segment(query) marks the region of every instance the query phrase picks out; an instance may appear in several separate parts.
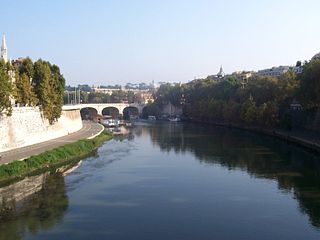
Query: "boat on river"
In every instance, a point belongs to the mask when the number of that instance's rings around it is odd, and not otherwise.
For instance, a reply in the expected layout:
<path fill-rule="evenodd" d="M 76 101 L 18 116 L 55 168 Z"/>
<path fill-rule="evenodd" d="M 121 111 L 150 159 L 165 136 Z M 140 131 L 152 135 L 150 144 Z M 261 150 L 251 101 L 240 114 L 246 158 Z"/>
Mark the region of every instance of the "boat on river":
<path fill-rule="evenodd" d="M 167 119 L 171 122 L 180 122 L 181 121 L 180 117 L 176 116 L 177 117 L 171 117 Z"/>

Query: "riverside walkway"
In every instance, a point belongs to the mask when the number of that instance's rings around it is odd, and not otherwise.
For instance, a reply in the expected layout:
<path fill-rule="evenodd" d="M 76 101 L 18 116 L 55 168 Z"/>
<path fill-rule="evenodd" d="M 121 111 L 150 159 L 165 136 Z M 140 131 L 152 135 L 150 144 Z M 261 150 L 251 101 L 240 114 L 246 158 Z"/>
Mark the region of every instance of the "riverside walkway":
<path fill-rule="evenodd" d="M 40 143 L 19 148 L 3 152 L 0 153 L 1 156 L 0 161 L 0 165 L 8 163 L 12 161 L 17 160 L 23 159 L 31 156 L 39 154 L 48 150 L 50 150 L 69 143 L 75 142 L 81 139 L 89 138 L 101 132 L 104 128 L 103 126 L 97 123 L 87 121 L 83 121 L 83 128 L 78 131 L 65 136 L 54 139 Z"/>

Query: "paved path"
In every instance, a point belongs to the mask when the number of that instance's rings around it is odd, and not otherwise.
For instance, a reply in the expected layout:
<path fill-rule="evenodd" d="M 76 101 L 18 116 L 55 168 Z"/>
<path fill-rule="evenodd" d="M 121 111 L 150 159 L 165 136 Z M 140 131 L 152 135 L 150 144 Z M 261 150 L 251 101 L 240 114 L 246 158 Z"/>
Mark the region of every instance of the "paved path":
<path fill-rule="evenodd" d="M 74 142 L 78 140 L 88 138 L 100 132 L 104 127 L 99 124 L 87 121 L 83 121 L 83 128 L 76 132 L 65 136 L 40 143 L 24 147 L 11 150 L 5 152 L 1 152 L 0 164 L 8 163 L 12 161 L 26 158 L 33 155 L 36 155 L 43 152 L 57 147 L 65 144 Z"/>

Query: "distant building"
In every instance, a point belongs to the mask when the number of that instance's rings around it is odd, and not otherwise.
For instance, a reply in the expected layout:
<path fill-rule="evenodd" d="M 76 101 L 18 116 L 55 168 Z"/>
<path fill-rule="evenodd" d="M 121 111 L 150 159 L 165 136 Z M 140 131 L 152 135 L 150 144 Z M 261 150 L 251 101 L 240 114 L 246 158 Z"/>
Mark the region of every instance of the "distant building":
<path fill-rule="evenodd" d="M 218 77 L 216 78 L 222 79 L 225 75 L 224 71 L 223 70 L 222 66 L 221 64 L 220 69 L 216 76 Z"/>
<path fill-rule="evenodd" d="M 256 75 L 261 76 L 265 76 L 278 77 L 290 70 L 291 70 L 297 73 L 298 74 L 302 73 L 303 67 L 304 66 L 298 65 L 294 66 L 282 66 L 274 67 L 267 69 L 259 70 L 256 74 Z"/>
<path fill-rule="evenodd" d="M 21 67 L 23 63 L 26 58 L 19 57 L 18 59 L 12 60 L 12 64 L 16 66 Z"/>
<path fill-rule="evenodd" d="M 295 67 L 291 67 L 291 71 L 292 70 L 298 74 L 302 73 L 303 69 L 303 66 L 293 66 Z"/>
<path fill-rule="evenodd" d="M 121 88 L 118 89 L 114 88 L 105 88 L 98 86 L 93 86 L 92 88 L 93 92 L 102 93 L 111 95 L 113 92 L 121 90 Z"/>
<path fill-rule="evenodd" d="M 219 71 L 216 75 L 208 75 L 207 78 L 208 79 L 218 82 L 219 82 L 224 79 L 226 75 L 225 74 L 223 70 L 222 66 L 221 64 Z"/>
<path fill-rule="evenodd" d="M 2 39 L 0 51 L 0 59 L 5 61 L 3 62 L 7 63 L 9 60 L 8 55 L 8 51 L 7 47 L 5 34 L 3 34 Z M 10 79 L 12 83 L 15 83 L 16 80 L 15 75 L 15 71 L 13 70 L 8 70 L 8 74 Z M 12 106 L 15 105 L 15 100 L 13 96 L 10 97 L 11 104 Z"/>
<path fill-rule="evenodd" d="M 289 66 L 281 66 L 277 67 L 273 67 L 269 69 L 267 69 L 259 70 L 257 73 L 258 76 L 265 76 L 278 77 L 290 70 L 292 68 Z"/>
<path fill-rule="evenodd" d="M 232 75 L 236 77 L 236 78 L 240 80 L 241 86 L 241 88 L 245 88 L 247 86 L 249 79 L 253 76 L 254 72 L 250 71 L 237 71 L 239 72 L 234 72 Z"/>
<path fill-rule="evenodd" d="M 318 53 L 317 54 L 313 56 L 311 60 L 320 59 L 320 52 Z"/>
<path fill-rule="evenodd" d="M 301 104 L 295 101 L 291 103 L 290 106 L 290 110 L 297 111 L 301 111 L 303 109 Z"/>
<path fill-rule="evenodd" d="M 115 92 L 119 91 L 120 90 L 127 93 L 128 92 L 132 92 L 136 95 L 139 95 L 141 99 L 141 103 L 145 103 L 146 104 L 154 101 L 153 92 L 153 91 L 148 89 L 144 90 L 137 89 L 119 88 L 105 88 L 97 86 L 93 86 L 92 88 L 93 92 L 102 93 L 111 95 Z"/>
<path fill-rule="evenodd" d="M 3 33 L 2 40 L 0 55 L 0 59 L 3 59 L 6 64 L 8 61 L 8 51 L 6 43 L 5 33 L 4 35 Z"/>

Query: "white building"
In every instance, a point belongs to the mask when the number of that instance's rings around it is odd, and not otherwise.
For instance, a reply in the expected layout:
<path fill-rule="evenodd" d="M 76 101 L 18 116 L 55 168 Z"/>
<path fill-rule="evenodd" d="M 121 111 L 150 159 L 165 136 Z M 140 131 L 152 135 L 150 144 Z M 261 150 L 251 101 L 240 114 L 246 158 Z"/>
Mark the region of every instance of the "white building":
<path fill-rule="evenodd" d="M 277 67 L 273 67 L 269 69 L 267 69 L 259 70 L 257 73 L 258 76 L 267 76 L 278 77 L 290 70 L 291 67 L 289 66 L 281 66 Z"/>
<path fill-rule="evenodd" d="M 236 78 L 240 80 L 241 86 L 241 88 L 245 88 L 247 86 L 249 79 L 253 76 L 254 72 L 250 71 L 238 71 L 231 74 L 236 77 Z"/>
<path fill-rule="evenodd" d="M 217 77 L 221 79 L 222 78 L 226 75 L 225 74 L 223 70 L 223 69 L 221 64 L 220 69 L 216 76 Z"/>
<path fill-rule="evenodd" d="M 7 48 L 5 35 L 3 34 L 1 47 L 0 58 L 1 60 L 2 58 L 5 62 L 6 64 L 8 61 L 8 52 Z"/>
<path fill-rule="evenodd" d="M 265 76 L 278 77 L 290 70 L 291 70 L 299 74 L 300 73 L 302 72 L 303 68 L 302 66 L 279 66 L 277 67 L 273 67 L 269 69 L 267 69 L 259 70 L 256 74 L 256 75 L 261 76 Z"/>

